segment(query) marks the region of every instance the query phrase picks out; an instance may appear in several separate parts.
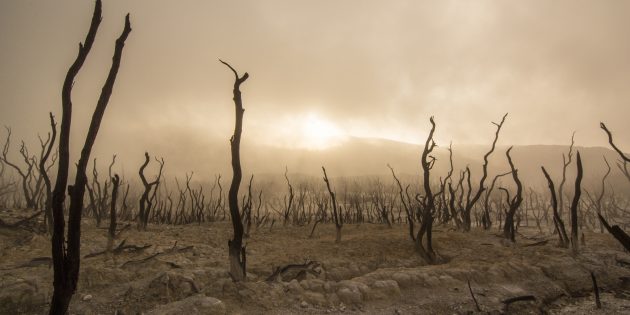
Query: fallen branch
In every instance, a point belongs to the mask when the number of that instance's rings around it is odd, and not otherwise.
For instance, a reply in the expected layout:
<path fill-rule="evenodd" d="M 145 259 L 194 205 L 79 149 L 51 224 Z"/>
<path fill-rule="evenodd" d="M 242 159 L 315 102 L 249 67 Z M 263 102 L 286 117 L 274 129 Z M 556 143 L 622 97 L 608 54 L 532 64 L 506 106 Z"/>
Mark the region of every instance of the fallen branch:
<path fill-rule="evenodd" d="M 150 260 L 157 257 L 159 255 L 163 253 L 161 252 L 159 252 L 152 255 L 142 259 L 138 260 L 131 260 L 124 263 L 119 267 L 122 268 L 128 265 L 139 264 Z"/>
<path fill-rule="evenodd" d="M 471 280 L 467 280 L 467 284 L 468 284 L 469 291 L 474 302 L 476 307 L 477 312 L 481 312 L 482 311 L 478 303 L 471 288 L 470 281 Z"/>
<path fill-rule="evenodd" d="M 599 220 L 609 233 L 613 235 L 624 247 L 627 251 L 630 251 L 630 236 L 627 234 L 617 225 L 610 226 L 609 224 L 603 217 L 599 212 L 598 214 Z"/>
<path fill-rule="evenodd" d="M 528 247 L 539 246 L 547 244 L 549 240 L 543 240 L 538 242 L 522 245 L 522 247 Z"/>
<path fill-rule="evenodd" d="M 37 217 L 43 213 L 43 211 L 40 211 L 28 217 L 18 221 L 14 223 L 8 223 L 0 219 L 0 227 L 4 228 L 15 229 L 19 228 L 22 225 L 29 222 Z"/>
<path fill-rule="evenodd" d="M 531 295 L 525 295 L 523 296 L 519 296 L 506 299 L 502 301 L 501 302 L 506 305 L 506 307 L 513 303 L 523 301 L 534 301 L 536 300 L 535 296 Z"/>
<path fill-rule="evenodd" d="M 117 255 L 121 253 L 126 250 L 137 251 L 141 251 L 146 249 L 152 246 L 153 245 L 145 245 L 141 246 L 133 245 L 125 245 L 126 241 L 126 239 L 125 238 L 113 251 L 112 249 L 112 254 Z M 98 252 L 89 254 L 83 257 L 86 258 L 90 258 L 98 256 L 104 254 L 108 252 L 107 250 L 105 250 Z"/>
<path fill-rule="evenodd" d="M 181 253 L 187 251 L 188 251 L 194 248 L 194 246 L 188 246 L 181 248 L 176 248 L 177 244 L 177 240 L 173 246 L 173 247 L 162 252 L 159 252 L 145 258 L 137 260 L 131 260 L 124 263 L 119 267 L 122 268 L 128 265 L 137 264 L 139 264 L 148 261 L 161 255 L 166 255 L 174 253 Z"/>
<path fill-rule="evenodd" d="M 277 267 L 270 276 L 266 278 L 265 282 L 284 281 L 292 281 L 290 280 L 301 278 L 307 274 L 305 273 L 310 273 L 314 275 L 319 275 L 321 272 L 313 270 L 321 265 L 315 261 L 308 261 L 304 264 L 289 264 L 282 267 Z M 289 278 L 285 278 L 291 271 L 298 271 L 297 274 L 292 274 Z"/>

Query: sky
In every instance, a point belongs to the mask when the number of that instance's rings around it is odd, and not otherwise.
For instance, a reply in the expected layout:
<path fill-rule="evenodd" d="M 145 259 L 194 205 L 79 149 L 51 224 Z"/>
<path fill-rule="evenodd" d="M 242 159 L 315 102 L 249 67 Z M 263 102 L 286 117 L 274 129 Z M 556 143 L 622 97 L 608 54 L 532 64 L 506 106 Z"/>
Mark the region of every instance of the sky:
<path fill-rule="evenodd" d="M 245 111 L 244 143 L 316 150 L 339 144 L 352 137 L 372 137 L 422 144 L 429 128 L 428 118 L 435 115 L 437 143 L 488 144 L 496 128 L 490 123 L 510 112 L 499 142 L 503 144 L 569 144 L 572 131 L 576 131 L 576 144 L 584 146 L 607 146 L 607 140 L 598 123 L 605 121 L 621 147 L 630 149 L 630 35 L 630 1 L 405 1 L 325 0 L 209 1 L 105 0 L 103 6 L 103 19 L 93 48 L 74 85 L 73 152 L 78 155 L 94 107 L 111 62 L 115 40 L 122 31 L 125 13 L 131 13 L 132 31 L 126 43 L 119 75 L 97 141 L 96 155 L 108 156 L 115 152 L 133 152 L 139 162 L 145 149 L 164 155 L 224 152 L 233 129 L 232 74 L 217 58 L 230 62 L 240 72 L 248 72 L 251 76 L 242 86 Z M 36 140 L 36 133 L 46 134 L 49 110 L 61 118 L 61 88 L 67 69 L 76 56 L 79 42 L 84 41 L 93 9 L 94 1 L 76 0 L 40 1 L 28 0 L 0 1 L 0 124 L 12 127 L 14 139 Z"/>

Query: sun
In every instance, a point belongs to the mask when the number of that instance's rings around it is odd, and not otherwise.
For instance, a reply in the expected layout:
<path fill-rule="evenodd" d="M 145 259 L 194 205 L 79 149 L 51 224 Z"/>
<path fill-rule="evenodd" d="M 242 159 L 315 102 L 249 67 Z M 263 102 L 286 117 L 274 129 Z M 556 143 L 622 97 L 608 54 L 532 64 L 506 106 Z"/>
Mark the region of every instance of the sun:
<path fill-rule="evenodd" d="M 345 133 L 332 122 L 314 113 L 310 113 L 301 118 L 300 129 L 300 133 L 301 143 L 297 144 L 299 146 L 311 149 L 324 149 L 339 144 L 345 137 Z"/>

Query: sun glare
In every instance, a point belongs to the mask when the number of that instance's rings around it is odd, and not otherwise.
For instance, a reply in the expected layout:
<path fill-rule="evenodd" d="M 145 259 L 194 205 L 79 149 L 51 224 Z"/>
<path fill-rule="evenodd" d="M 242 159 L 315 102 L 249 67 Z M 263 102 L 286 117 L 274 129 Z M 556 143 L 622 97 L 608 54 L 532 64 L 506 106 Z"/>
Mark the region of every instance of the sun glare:
<path fill-rule="evenodd" d="M 264 127 L 260 130 L 266 134 L 265 138 L 269 141 L 268 143 L 275 146 L 313 150 L 323 150 L 340 144 L 347 139 L 347 133 L 333 122 L 316 113 L 310 112 L 298 114 L 288 115 L 281 118 L 275 118 L 277 122 L 271 125 L 265 123 L 261 123 Z"/>
<path fill-rule="evenodd" d="M 312 113 L 304 117 L 300 127 L 302 142 L 298 145 L 311 149 L 324 149 L 338 144 L 345 137 L 343 131 L 336 126 L 331 122 Z"/>

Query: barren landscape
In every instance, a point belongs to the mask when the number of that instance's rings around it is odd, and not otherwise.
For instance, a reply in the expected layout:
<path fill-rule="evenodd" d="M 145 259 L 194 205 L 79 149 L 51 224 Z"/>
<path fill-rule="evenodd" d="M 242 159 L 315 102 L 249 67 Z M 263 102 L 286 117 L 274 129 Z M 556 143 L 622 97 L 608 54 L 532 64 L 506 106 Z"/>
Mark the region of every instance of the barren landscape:
<path fill-rule="evenodd" d="M 0 124 L 4 124 L 0 139 L 0 314 L 169 314 L 630 314 L 630 132 L 629 124 L 630 40 L 630 3 L 598 1 L 395 1 L 243 1 L 62 0 L 58 1 L 0 1 Z"/>
<path fill-rule="evenodd" d="M 248 271 L 246 282 L 234 283 L 228 274 L 226 245 L 230 234 L 228 223 L 208 223 L 180 226 L 150 226 L 146 233 L 130 229 L 121 235 L 127 245 L 151 246 L 143 250 L 129 250 L 82 259 L 80 283 L 69 310 L 70 314 L 249 314 L 324 314 L 328 313 L 371 314 L 532 314 L 623 314 L 630 311 L 630 257 L 609 234 L 586 233 L 583 251 L 577 257 L 558 247 L 552 235 L 538 233 L 537 229 L 523 227 L 517 244 L 512 244 L 493 231 L 454 232 L 446 226 L 435 228 L 436 250 L 445 263 L 438 265 L 428 265 L 416 254 L 403 226 L 391 228 L 381 224 L 354 224 L 344 227 L 344 240 L 339 244 L 334 243 L 334 226 L 322 225 L 313 238 L 308 238 L 310 227 L 264 227 L 255 230 L 247 241 Z M 0 313 L 42 314 L 46 312 L 52 291 L 52 271 L 50 263 L 50 243 L 45 236 L 2 229 Z M 106 232 L 84 221 L 82 255 L 101 252 L 107 245 Z M 300 270 L 287 273 L 284 278 L 266 281 L 276 266 L 317 262 L 309 273 L 298 275 Z M 590 272 L 594 272 L 602 293 L 602 309 L 596 310 Z M 506 304 L 505 299 L 533 295 L 536 300 Z M 481 310 L 477 311 L 468 288 L 468 280 Z"/>

